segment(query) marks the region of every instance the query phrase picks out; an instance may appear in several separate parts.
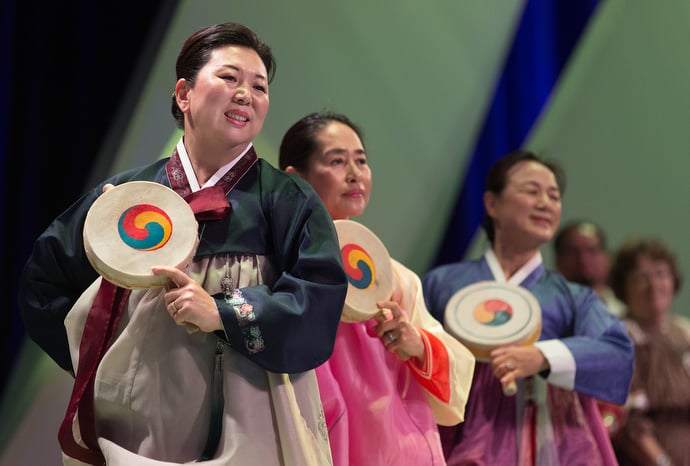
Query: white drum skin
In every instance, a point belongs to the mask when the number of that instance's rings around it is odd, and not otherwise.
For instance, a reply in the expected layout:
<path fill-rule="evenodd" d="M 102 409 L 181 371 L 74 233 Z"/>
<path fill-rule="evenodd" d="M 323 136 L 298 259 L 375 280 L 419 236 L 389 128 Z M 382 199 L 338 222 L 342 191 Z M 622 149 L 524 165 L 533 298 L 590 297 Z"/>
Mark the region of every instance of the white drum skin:
<path fill-rule="evenodd" d="M 198 244 L 198 224 L 188 203 L 171 189 L 161 184 L 147 181 L 134 181 L 121 184 L 104 192 L 92 205 L 87 214 L 83 230 L 84 246 L 88 259 L 96 271 L 105 279 L 118 286 L 129 289 L 163 287 L 167 285 L 169 279 L 165 276 L 154 275 L 150 269 L 154 266 L 169 266 L 184 270 L 192 260 Z"/>
<path fill-rule="evenodd" d="M 527 289 L 514 285 L 492 281 L 481 281 L 463 288 L 453 295 L 446 306 L 444 323 L 449 332 L 470 349 L 478 360 L 485 362 L 490 361 L 489 352 L 497 347 L 511 344 L 518 345 L 529 345 L 537 340 L 541 332 L 541 308 L 535 297 Z"/>
<path fill-rule="evenodd" d="M 348 280 L 348 288 L 343 313 L 340 319 L 345 322 L 357 322 L 367 320 L 374 317 L 381 312 L 375 303 L 390 299 L 393 289 L 393 274 L 391 260 L 387 250 L 378 237 L 370 230 L 360 223 L 350 220 L 335 220 L 334 224 L 338 235 L 343 264 Z"/>

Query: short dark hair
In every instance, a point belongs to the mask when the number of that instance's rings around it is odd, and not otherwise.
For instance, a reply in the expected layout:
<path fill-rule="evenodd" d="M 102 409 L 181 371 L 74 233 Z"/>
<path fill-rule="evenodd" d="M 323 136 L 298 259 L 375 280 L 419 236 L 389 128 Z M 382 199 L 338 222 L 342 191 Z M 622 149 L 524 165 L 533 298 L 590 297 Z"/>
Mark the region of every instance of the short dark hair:
<path fill-rule="evenodd" d="M 249 28 L 239 23 L 228 22 L 209 26 L 198 30 L 186 39 L 178 55 L 176 62 L 176 80 L 184 79 L 193 85 L 199 71 L 209 60 L 213 50 L 221 47 L 233 45 L 247 47 L 256 51 L 266 68 L 268 83 L 272 81 L 275 75 L 276 67 L 275 59 L 269 46 L 265 43 Z M 179 129 L 184 129 L 184 115 L 178 105 L 173 92 L 171 111 Z"/>
<path fill-rule="evenodd" d="M 279 168 L 284 171 L 287 166 L 292 166 L 300 172 L 305 172 L 308 168 L 309 159 L 313 153 L 317 150 L 317 145 L 316 138 L 321 131 L 332 122 L 340 122 L 350 127 L 357 134 L 364 147 L 364 142 L 363 133 L 360 127 L 351 121 L 348 117 L 343 114 L 329 111 L 315 112 L 305 116 L 292 125 L 284 135 L 280 145 L 279 154 Z"/>
<path fill-rule="evenodd" d="M 559 188 L 561 195 L 565 190 L 566 178 L 562 168 L 556 162 L 543 159 L 533 152 L 522 149 L 518 149 L 507 154 L 494 163 L 490 169 L 486 178 L 486 184 L 485 191 L 491 192 L 498 196 L 502 193 L 506 186 L 508 177 L 508 173 L 511 168 L 521 162 L 526 161 L 532 161 L 543 165 L 553 173 Z M 482 225 L 490 242 L 493 243 L 495 235 L 495 231 L 493 221 L 489 215 L 485 213 L 483 218 Z"/>
<path fill-rule="evenodd" d="M 628 240 L 620 246 L 615 256 L 614 262 L 610 272 L 610 285 L 615 294 L 621 301 L 625 302 L 627 281 L 628 276 L 634 271 L 641 256 L 646 256 L 655 261 L 664 261 L 669 265 L 674 279 L 674 292 L 676 293 L 680 290 L 682 283 L 682 275 L 678 266 L 676 257 L 660 240 L 653 238 L 641 238 Z"/>
<path fill-rule="evenodd" d="M 566 239 L 571 233 L 583 228 L 587 228 L 593 231 L 599 241 L 599 244 L 602 250 L 607 250 L 607 239 L 604 231 L 600 226 L 590 221 L 584 220 L 576 220 L 570 222 L 561 228 L 554 239 L 554 252 L 558 255 L 563 254 Z"/>

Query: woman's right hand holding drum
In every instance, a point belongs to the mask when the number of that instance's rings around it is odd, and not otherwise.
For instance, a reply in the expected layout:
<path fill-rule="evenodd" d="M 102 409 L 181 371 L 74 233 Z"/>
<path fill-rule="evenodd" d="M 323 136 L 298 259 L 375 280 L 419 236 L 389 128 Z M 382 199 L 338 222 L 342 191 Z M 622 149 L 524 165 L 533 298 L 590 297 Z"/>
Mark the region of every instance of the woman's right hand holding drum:
<path fill-rule="evenodd" d="M 190 277 L 182 271 L 173 267 L 153 267 L 152 270 L 155 275 L 165 275 L 170 279 L 171 283 L 165 294 L 166 309 L 178 325 L 200 330 L 207 333 L 223 329 L 219 311 L 212 296 Z"/>
<path fill-rule="evenodd" d="M 379 323 L 374 329 L 385 346 L 389 351 L 397 353 L 401 360 L 405 361 L 411 357 L 416 358 L 420 366 L 425 362 L 425 347 L 419 330 L 412 325 L 408 319 L 406 314 L 400 307 L 399 303 L 392 301 L 382 301 L 377 303 L 377 305 L 381 311 L 375 318 Z"/>
<path fill-rule="evenodd" d="M 506 387 L 514 383 L 516 379 L 529 377 L 549 368 L 548 362 L 541 352 L 536 346 L 530 345 L 507 345 L 495 349 L 490 352 L 491 364 L 494 374 L 501 382 Z"/>

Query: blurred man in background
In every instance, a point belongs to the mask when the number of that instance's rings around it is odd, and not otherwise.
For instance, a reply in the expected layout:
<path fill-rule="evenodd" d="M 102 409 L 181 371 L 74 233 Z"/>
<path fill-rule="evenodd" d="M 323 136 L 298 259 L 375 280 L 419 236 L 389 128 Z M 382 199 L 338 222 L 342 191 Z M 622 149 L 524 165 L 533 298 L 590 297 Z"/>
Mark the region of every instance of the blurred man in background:
<path fill-rule="evenodd" d="M 612 314 L 622 318 L 625 312 L 625 305 L 617 299 L 608 285 L 608 278 L 610 267 L 610 257 L 606 249 L 606 238 L 602 229 L 591 222 L 585 221 L 578 221 L 567 224 L 562 228 L 554 239 L 555 259 L 556 268 L 567 280 L 589 286 L 595 290 Z"/>

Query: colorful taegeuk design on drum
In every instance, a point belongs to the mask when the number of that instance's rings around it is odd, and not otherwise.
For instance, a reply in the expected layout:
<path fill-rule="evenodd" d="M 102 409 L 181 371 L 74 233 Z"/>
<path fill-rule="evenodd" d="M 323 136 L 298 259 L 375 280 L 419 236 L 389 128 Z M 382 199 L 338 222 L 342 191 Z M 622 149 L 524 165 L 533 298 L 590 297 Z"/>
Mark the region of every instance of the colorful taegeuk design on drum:
<path fill-rule="evenodd" d="M 355 287 L 359 289 L 367 289 L 375 283 L 376 277 L 376 271 L 374 263 L 370 255 L 361 247 L 355 244 L 350 243 L 345 245 L 341 249 L 342 259 L 349 282 Z"/>
<path fill-rule="evenodd" d="M 476 321 L 482 324 L 490 326 L 499 326 L 504 324 L 512 318 L 513 310 L 509 304 L 499 299 L 489 299 L 478 304 L 474 309 L 473 316 Z"/>
<path fill-rule="evenodd" d="M 125 244 L 135 249 L 145 251 L 150 251 L 158 249 L 164 246 L 168 241 L 172 234 L 172 221 L 165 211 L 153 205 L 147 204 L 138 204 L 127 209 L 120 217 L 118 224 L 118 230 L 120 237 Z"/>

